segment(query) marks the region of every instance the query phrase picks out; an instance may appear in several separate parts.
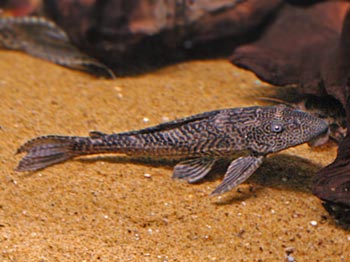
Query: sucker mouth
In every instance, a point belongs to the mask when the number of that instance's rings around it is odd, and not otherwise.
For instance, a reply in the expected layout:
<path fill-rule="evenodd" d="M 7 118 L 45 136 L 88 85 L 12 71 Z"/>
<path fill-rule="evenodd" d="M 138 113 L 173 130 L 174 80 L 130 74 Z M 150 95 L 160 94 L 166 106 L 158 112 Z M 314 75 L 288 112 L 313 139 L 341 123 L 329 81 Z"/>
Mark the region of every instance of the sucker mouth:
<path fill-rule="evenodd" d="M 323 145 L 329 141 L 330 137 L 330 129 L 328 128 L 314 138 L 307 142 L 307 144 L 311 147 L 317 147 Z"/>

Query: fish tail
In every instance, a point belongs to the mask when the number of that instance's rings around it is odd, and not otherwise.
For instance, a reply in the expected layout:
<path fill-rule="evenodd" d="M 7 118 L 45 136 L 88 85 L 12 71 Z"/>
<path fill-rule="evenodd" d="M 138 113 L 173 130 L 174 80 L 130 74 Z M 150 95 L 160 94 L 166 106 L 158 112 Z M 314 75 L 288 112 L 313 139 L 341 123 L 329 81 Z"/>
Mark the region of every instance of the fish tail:
<path fill-rule="evenodd" d="M 59 163 L 66 161 L 75 157 L 93 153 L 91 145 L 91 139 L 88 137 L 58 136 L 51 136 L 44 136 L 38 137 L 28 141 L 24 144 L 17 150 L 17 154 L 20 153 L 27 153 L 22 159 L 19 163 L 16 169 L 18 171 L 35 171 Z"/>

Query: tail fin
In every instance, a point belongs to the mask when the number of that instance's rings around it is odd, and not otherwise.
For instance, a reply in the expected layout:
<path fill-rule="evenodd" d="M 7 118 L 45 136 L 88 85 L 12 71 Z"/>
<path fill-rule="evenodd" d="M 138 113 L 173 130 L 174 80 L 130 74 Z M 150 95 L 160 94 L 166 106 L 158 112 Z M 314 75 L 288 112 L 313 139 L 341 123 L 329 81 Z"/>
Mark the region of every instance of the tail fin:
<path fill-rule="evenodd" d="M 24 144 L 17 150 L 17 154 L 20 153 L 27 153 L 19 163 L 16 169 L 18 171 L 35 171 L 55 164 L 60 163 L 73 158 L 80 155 L 84 155 L 84 152 L 80 149 L 88 142 L 89 138 L 80 137 L 60 136 L 41 136 L 28 141 Z"/>

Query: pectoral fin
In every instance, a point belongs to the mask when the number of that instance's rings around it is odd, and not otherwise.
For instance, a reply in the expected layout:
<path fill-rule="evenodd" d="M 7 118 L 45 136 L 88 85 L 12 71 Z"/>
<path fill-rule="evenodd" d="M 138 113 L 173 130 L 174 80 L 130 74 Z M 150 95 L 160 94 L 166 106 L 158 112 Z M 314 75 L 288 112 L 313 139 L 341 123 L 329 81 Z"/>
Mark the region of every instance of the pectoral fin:
<path fill-rule="evenodd" d="M 226 173 L 223 181 L 212 193 L 212 195 L 217 194 L 221 194 L 226 192 L 237 186 L 243 182 L 247 179 L 259 168 L 263 161 L 263 156 L 256 157 L 254 156 L 249 156 L 247 157 L 241 157 L 233 161 L 229 166 Z"/>
<path fill-rule="evenodd" d="M 192 159 L 183 161 L 177 164 L 174 169 L 173 174 L 173 178 L 181 179 L 185 179 L 186 180 L 190 183 L 192 183 L 196 182 L 208 174 L 212 168 L 216 160 L 212 159 L 196 158 L 197 159 Z"/>

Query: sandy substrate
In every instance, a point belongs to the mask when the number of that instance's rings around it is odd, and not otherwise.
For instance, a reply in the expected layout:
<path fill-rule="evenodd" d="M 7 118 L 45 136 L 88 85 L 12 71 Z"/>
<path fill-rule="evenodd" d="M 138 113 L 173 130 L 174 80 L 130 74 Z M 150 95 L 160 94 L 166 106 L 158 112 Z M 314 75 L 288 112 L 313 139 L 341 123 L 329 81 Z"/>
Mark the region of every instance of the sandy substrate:
<path fill-rule="evenodd" d="M 285 261 L 287 252 L 297 261 L 350 261 L 350 233 L 338 228 L 323 208 L 319 200 L 310 193 L 311 177 L 321 167 L 333 161 L 337 149 L 314 150 L 304 145 L 271 156 L 248 182 L 221 197 L 209 197 L 210 192 L 221 182 L 222 171 L 196 185 L 171 179 L 172 165 L 168 163 L 130 161 L 124 158 L 110 156 L 76 160 L 48 168 L 39 172 L 27 174 L 13 171 L 22 155 L 14 155 L 17 148 L 25 141 L 36 136 L 48 134 L 87 135 L 89 130 L 97 130 L 108 133 L 137 129 L 212 109 L 262 104 L 255 97 L 269 94 L 272 88 L 258 80 L 253 74 L 239 69 L 224 60 L 194 61 L 175 65 L 134 77 L 126 77 L 110 80 L 99 79 L 14 52 L 0 51 L 0 90 L 1 94 L 0 113 L 0 166 L 0 261 L 269 261 Z"/>

